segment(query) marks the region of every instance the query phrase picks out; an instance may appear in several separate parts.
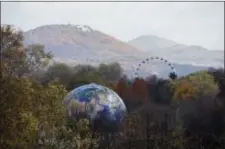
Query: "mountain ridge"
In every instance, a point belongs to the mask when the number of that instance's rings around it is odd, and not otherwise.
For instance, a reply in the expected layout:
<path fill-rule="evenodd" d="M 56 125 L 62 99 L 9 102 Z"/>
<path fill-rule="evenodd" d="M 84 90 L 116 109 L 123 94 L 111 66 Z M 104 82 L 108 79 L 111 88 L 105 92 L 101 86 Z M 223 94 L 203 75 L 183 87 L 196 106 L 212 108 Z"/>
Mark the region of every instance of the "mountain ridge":
<path fill-rule="evenodd" d="M 208 66 L 211 65 L 215 67 L 220 66 L 220 67 L 224 67 L 224 50 L 218 51 L 220 50 L 214 51 L 210 50 L 204 47 L 197 45 L 190 45 L 190 46 L 183 44 L 177 43 L 171 40 L 169 40 L 165 38 L 157 37 L 157 43 L 153 41 L 155 40 L 151 40 L 151 38 L 155 38 L 156 39 L 154 36 L 150 35 L 151 36 L 148 35 L 144 36 L 142 35 L 128 42 L 129 43 L 135 47 L 138 48 L 147 54 L 149 53 L 167 58 L 176 63 L 185 64 L 204 65 Z M 153 43 L 153 47 L 151 44 Z"/>
<path fill-rule="evenodd" d="M 132 39 L 127 41 L 128 43 L 132 44 L 132 42 L 136 40 L 140 40 L 144 38 L 152 38 L 159 40 L 162 40 L 173 43 L 174 46 L 181 45 L 189 47 L 193 47 L 198 48 L 196 47 L 210 51 L 225 51 L 222 49 L 209 49 L 203 46 L 192 44 L 193 45 L 189 45 L 181 43 L 178 42 L 170 39 L 164 38 L 166 37 L 157 36 L 150 34 L 144 34 L 146 35 L 141 35 Z M 143 39 L 145 40 L 147 39 Z"/>
<path fill-rule="evenodd" d="M 45 50 L 49 52 L 51 51 L 55 56 L 55 60 L 64 62 L 68 62 L 72 64 L 95 64 L 113 62 L 117 62 L 121 64 L 127 74 L 132 71 L 131 66 L 140 62 L 148 56 L 156 56 L 163 57 L 167 59 L 173 63 L 177 63 L 181 69 L 179 70 L 186 71 L 181 67 L 183 66 L 188 69 L 199 70 L 207 68 L 207 67 L 198 66 L 194 66 L 190 65 L 190 61 L 187 57 L 187 62 L 183 62 L 189 66 L 181 64 L 179 60 L 175 61 L 177 52 L 173 55 L 169 53 L 174 52 L 169 49 L 161 48 L 161 52 L 150 51 L 147 53 L 142 51 L 137 47 L 133 45 L 122 41 L 110 35 L 108 35 L 100 31 L 94 29 L 88 26 L 74 25 L 67 24 L 61 25 L 55 24 L 57 25 L 44 25 L 24 32 L 24 41 L 25 45 L 37 43 L 45 45 Z M 159 66 L 156 71 L 163 72 L 166 67 Z M 160 43 L 158 36 L 153 38 Z M 177 47 L 177 50 L 181 47 L 185 45 L 179 45 L 180 47 Z M 174 44 L 170 40 L 170 44 Z M 184 51 L 185 57 L 187 55 Z M 161 44 L 164 46 L 167 44 Z M 87 59 L 93 59 L 90 61 Z M 182 72 L 181 74 L 186 74 Z M 171 57 L 166 56 L 170 55 Z M 188 73 L 191 71 L 187 71 Z"/>

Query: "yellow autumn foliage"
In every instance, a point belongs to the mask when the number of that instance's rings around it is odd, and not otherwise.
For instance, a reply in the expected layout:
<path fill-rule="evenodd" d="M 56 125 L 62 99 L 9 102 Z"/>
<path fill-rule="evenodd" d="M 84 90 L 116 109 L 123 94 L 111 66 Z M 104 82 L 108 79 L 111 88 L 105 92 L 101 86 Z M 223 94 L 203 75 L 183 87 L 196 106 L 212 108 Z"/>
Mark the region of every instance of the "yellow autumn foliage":
<path fill-rule="evenodd" d="M 216 95 L 218 92 L 218 86 L 211 75 L 204 71 L 199 71 L 201 72 L 194 73 L 180 80 L 175 81 L 174 86 L 174 99 L 179 100 L 183 100 L 198 99 L 205 96 L 210 95 Z"/>

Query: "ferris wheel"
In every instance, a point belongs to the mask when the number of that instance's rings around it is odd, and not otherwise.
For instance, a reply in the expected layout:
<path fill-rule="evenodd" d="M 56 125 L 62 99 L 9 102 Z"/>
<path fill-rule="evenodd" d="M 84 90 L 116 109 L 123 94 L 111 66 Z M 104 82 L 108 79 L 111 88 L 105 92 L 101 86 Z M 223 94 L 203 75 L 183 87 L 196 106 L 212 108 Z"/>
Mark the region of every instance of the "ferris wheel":
<path fill-rule="evenodd" d="M 156 68 L 156 64 L 160 64 L 159 63 L 166 65 L 169 71 L 168 76 L 171 78 L 176 78 L 177 74 L 175 69 L 171 62 L 168 61 L 168 60 L 161 57 L 155 56 L 150 56 L 152 57 L 148 57 L 137 64 L 132 66 L 133 70 L 133 78 L 137 78 L 141 77 L 141 71 L 145 68 L 147 67 L 145 66 L 149 66 L 149 63 L 151 67 L 150 74 L 157 74 L 157 72 L 153 72 L 154 68 Z"/>

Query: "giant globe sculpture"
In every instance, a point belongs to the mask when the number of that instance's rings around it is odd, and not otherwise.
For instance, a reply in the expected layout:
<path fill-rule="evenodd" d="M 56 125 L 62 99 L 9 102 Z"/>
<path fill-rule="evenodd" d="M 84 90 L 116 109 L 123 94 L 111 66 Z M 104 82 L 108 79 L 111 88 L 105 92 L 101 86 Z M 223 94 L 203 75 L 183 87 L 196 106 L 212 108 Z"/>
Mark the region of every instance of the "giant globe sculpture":
<path fill-rule="evenodd" d="M 85 117 L 89 119 L 92 124 L 97 121 L 98 123 L 99 121 L 98 126 L 101 126 L 101 128 L 118 128 L 118 127 L 121 123 L 126 115 L 127 111 L 126 112 L 126 107 L 123 101 L 115 92 L 108 88 L 104 86 L 98 85 L 94 83 L 89 84 L 85 85 L 76 88 L 68 93 L 68 94 L 64 99 L 63 103 L 64 103 L 67 109 L 69 116 L 74 119 L 77 119 L 81 117 Z"/>

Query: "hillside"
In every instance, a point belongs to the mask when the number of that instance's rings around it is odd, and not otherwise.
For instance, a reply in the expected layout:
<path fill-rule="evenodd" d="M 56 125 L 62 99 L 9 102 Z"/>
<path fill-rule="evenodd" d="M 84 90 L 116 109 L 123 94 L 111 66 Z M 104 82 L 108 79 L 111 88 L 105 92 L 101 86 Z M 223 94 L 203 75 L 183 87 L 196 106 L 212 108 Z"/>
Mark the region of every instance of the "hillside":
<path fill-rule="evenodd" d="M 134 39 L 128 42 L 131 44 L 131 45 L 145 52 L 164 57 L 167 59 L 169 59 L 173 62 L 181 64 L 187 64 L 205 66 L 223 67 L 224 65 L 224 51 L 222 50 L 218 51 L 213 51 L 200 46 L 196 46 L 196 45 L 189 46 L 172 41 L 168 39 L 158 37 L 150 35 L 144 35 L 146 36 L 141 36 Z"/>
<path fill-rule="evenodd" d="M 71 25 L 47 25 L 39 27 L 32 30 L 30 30 L 24 33 L 25 39 L 25 44 L 38 43 L 45 45 L 47 51 L 51 51 L 57 57 L 62 58 L 77 59 L 81 60 L 90 57 L 97 60 L 106 60 L 115 56 L 121 55 L 122 56 L 129 54 L 130 55 L 139 55 L 142 53 L 137 49 L 132 46 L 113 37 L 105 34 L 99 31 L 95 30 L 88 26 L 84 26 L 78 25 L 75 26 Z"/>
<path fill-rule="evenodd" d="M 176 66 L 177 73 L 181 75 L 185 75 L 194 71 L 202 70 L 203 69 L 207 69 L 207 67 L 189 65 L 196 61 L 192 59 L 189 60 L 186 53 L 181 51 L 177 58 L 177 54 L 171 54 L 176 49 L 172 48 L 171 50 L 169 47 L 177 43 L 166 39 L 162 39 L 157 37 L 148 37 L 144 36 L 139 38 L 145 42 L 140 42 L 140 46 L 141 44 L 151 40 L 151 49 L 159 47 L 162 49 L 168 48 L 168 50 L 150 50 L 146 53 L 138 49 L 143 49 L 133 44 L 125 43 L 115 38 L 100 31 L 94 29 L 88 26 L 74 25 L 44 25 L 31 30 L 24 32 L 25 41 L 25 45 L 37 43 L 45 45 L 45 50 L 49 52 L 50 51 L 54 54 L 55 58 L 53 58 L 57 61 L 65 62 L 73 65 L 76 64 L 90 64 L 95 65 L 101 63 L 115 62 L 119 62 L 122 66 L 125 73 L 129 75 L 133 73 L 132 66 L 137 64 L 147 57 L 152 56 L 159 56 L 163 57 L 167 59 L 171 62 L 177 62 L 173 64 Z M 167 76 L 169 71 L 167 66 L 160 63 L 156 63 L 151 65 L 146 65 L 143 70 L 141 70 L 144 75 L 149 75 L 150 71 L 158 72 L 156 73 L 165 78 Z M 147 44 L 143 45 L 147 47 Z M 150 66 L 154 65 L 154 67 Z"/>
<path fill-rule="evenodd" d="M 163 38 L 160 38 L 156 36 L 150 35 L 144 35 L 140 36 L 128 42 L 132 45 L 139 48 L 141 50 L 145 52 L 153 51 L 158 49 L 167 48 L 177 45 L 177 43 L 173 41 Z"/>

